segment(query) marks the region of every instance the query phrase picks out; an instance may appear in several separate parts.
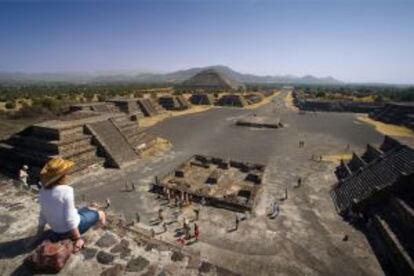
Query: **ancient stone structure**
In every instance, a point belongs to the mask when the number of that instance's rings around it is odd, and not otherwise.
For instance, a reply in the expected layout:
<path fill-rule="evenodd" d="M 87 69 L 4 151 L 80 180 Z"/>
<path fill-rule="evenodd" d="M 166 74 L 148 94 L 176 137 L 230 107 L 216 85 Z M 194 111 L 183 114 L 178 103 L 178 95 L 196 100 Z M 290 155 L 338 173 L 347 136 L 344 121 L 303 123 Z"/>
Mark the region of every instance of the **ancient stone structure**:
<path fill-rule="evenodd" d="M 293 101 L 296 106 L 301 110 L 310 111 L 317 111 L 340 112 L 370 113 L 378 109 L 380 109 L 383 105 L 379 103 L 369 102 L 360 102 L 348 100 L 325 100 L 313 98 L 308 99 L 304 97 L 300 93 L 296 91 L 292 93 L 294 99 Z"/>
<path fill-rule="evenodd" d="M 71 112 L 82 111 L 86 111 L 91 112 L 89 111 L 96 112 L 110 112 L 110 108 L 108 107 L 106 102 L 94 102 L 92 103 L 84 103 L 74 104 L 70 106 L 70 110 Z"/>
<path fill-rule="evenodd" d="M 245 85 L 241 83 L 224 74 L 213 69 L 208 69 L 201 72 L 186 80 L 180 84 L 176 86 L 176 89 L 188 91 L 223 91 L 238 90 L 245 89 Z"/>
<path fill-rule="evenodd" d="M 389 123 L 406 126 L 414 130 L 414 103 L 388 103 L 382 108 L 376 110 L 370 114 L 370 117 L 376 120 L 383 121 L 381 122 Z"/>
<path fill-rule="evenodd" d="M 414 240 L 412 234 L 414 230 L 414 144 L 412 140 L 402 140 L 386 136 L 382 145 L 378 148 L 368 145 L 365 153 L 361 156 L 354 154 L 349 162 L 342 161 L 335 172 L 339 181 L 332 189 L 331 194 L 336 209 L 340 215 L 363 229 L 371 243 L 373 248 L 386 270 L 393 275 L 414 275 Z"/>
<path fill-rule="evenodd" d="M 195 105 L 213 105 L 214 103 L 214 98 L 212 94 L 206 93 L 194 93 L 196 94 L 192 94 L 190 98 L 191 103 Z"/>
<path fill-rule="evenodd" d="M 155 116 L 160 114 L 165 113 L 165 109 L 160 106 L 155 100 L 144 98 L 140 99 L 137 99 L 137 101 L 141 109 L 141 110 L 146 117 L 150 117 Z"/>
<path fill-rule="evenodd" d="M 141 152 L 152 146 L 156 138 L 143 132 L 138 126 L 137 121 L 131 121 L 129 115 L 108 113 L 102 114 L 96 113 L 91 116 L 74 120 L 69 117 L 33 125 L 1 142 L 0 147 L 0 167 L 3 172 L 16 176 L 19 170 L 25 163 L 30 169 L 29 173 L 31 182 L 37 182 L 40 170 L 47 161 L 55 156 L 59 156 L 74 161 L 76 165 L 71 173 L 76 174 L 87 172 L 93 168 L 105 165 L 118 168 L 138 159 Z"/>
<path fill-rule="evenodd" d="M 274 129 L 283 127 L 283 124 L 281 123 L 279 118 L 268 117 L 258 116 L 248 116 L 250 117 L 243 118 L 236 121 L 236 125 L 241 126 L 255 127 L 266 128 L 274 128 Z"/>
<path fill-rule="evenodd" d="M 225 95 L 224 95 L 219 99 L 217 104 L 223 106 L 242 107 L 244 107 L 248 105 L 248 104 L 245 98 L 240 94 L 227 94 Z"/>
<path fill-rule="evenodd" d="M 112 112 L 120 112 L 125 113 L 131 115 L 133 115 L 138 118 L 143 116 L 143 114 L 137 102 L 138 99 L 132 98 L 130 99 L 114 99 L 106 101 L 107 105 Z"/>
<path fill-rule="evenodd" d="M 255 200 L 262 187 L 262 177 L 266 166 L 259 164 L 254 164 L 199 155 L 195 155 L 168 174 L 158 183 L 154 184 L 153 192 L 166 193 L 172 198 L 178 197 L 185 201 L 186 199 L 199 202 L 205 201 L 207 204 L 225 208 L 237 211 L 252 211 L 255 205 Z"/>
<path fill-rule="evenodd" d="M 250 93 L 246 95 L 245 94 L 245 98 L 248 104 L 255 104 L 261 102 L 263 100 L 264 96 L 258 93 Z"/>
<path fill-rule="evenodd" d="M 191 105 L 182 95 L 174 96 L 170 95 L 172 96 L 163 96 L 159 97 L 158 101 L 161 106 L 168 110 L 183 110 L 187 109 L 191 107 Z"/>
<path fill-rule="evenodd" d="M 70 106 L 70 112 L 84 112 L 109 113 L 107 112 L 116 113 L 122 113 L 127 114 L 133 116 L 137 119 L 146 116 L 155 116 L 166 111 L 156 102 L 150 99 L 144 98 L 129 98 L 127 99 L 114 99 L 103 102 L 96 102 L 86 103 L 74 104 Z"/>

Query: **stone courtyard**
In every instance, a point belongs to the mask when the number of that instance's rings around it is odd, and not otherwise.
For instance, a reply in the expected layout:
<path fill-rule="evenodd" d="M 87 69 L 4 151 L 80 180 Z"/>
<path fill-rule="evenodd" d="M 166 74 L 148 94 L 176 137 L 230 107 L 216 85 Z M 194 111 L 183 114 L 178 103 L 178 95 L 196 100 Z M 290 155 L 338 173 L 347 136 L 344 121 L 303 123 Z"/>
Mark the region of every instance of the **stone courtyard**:
<path fill-rule="evenodd" d="M 337 214 L 329 195 L 330 189 L 336 181 L 334 170 L 338 163 L 329 161 L 329 157 L 354 151 L 362 151 L 368 143 L 378 145 L 384 137 L 373 128 L 356 120 L 358 114 L 344 113 L 309 113 L 301 114 L 285 102 L 288 90 L 274 96 L 270 103 L 256 109 L 217 108 L 200 113 L 170 118 L 144 130 L 147 134 L 169 140 L 173 146 L 169 151 L 144 160 L 138 159 L 134 165 L 119 169 L 102 169 L 77 178 L 72 183 L 78 200 L 103 202 L 110 198 L 112 211 L 120 216 L 127 223 L 132 222 L 139 214 L 141 227 L 155 232 L 155 239 L 177 246 L 177 229 L 181 228 L 184 219 L 197 223 L 200 229 L 199 241 L 187 243 L 183 248 L 191 251 L 190 255 L 199 254 L 206 263 L 213 264 L 214 269 L 196 273 L 218 275 L 218 266 L 233 274 L 245 275 L 381 275 L 383 272 L 364 235 L 342 220 Z M 162 179 L 191 158 L 195 154 L 218 157 L 227 160 L 262 164 L 267 167 L 261 179 L 261 193 L 257 196 L 255 205 L 234 230 L 236 215 L 235 211 L 202 204 L 196 201 L 181 208 L 167 203 L 164 197 L 150 191 L 158 179 Z M 259 116 L 279 118 L 284 127 L 279 132 L 272 129 L 241 127 L 235 126 L 238 120 L 255 115 Z M 273 203 L 278 205 L 280 211 L 275 218 L 268 218 Z M 157 219 L 161 208 L 167 229 Z M 187 275 L 184 270 L 176 270 L 172 275 Z M 195 217 L 196 209 L 199 213 L 199 219 Z M 125 262 L 120 262 L 121 267 L 125 267 Z M 302 140 L 304 146 L 298 146 Z"/>

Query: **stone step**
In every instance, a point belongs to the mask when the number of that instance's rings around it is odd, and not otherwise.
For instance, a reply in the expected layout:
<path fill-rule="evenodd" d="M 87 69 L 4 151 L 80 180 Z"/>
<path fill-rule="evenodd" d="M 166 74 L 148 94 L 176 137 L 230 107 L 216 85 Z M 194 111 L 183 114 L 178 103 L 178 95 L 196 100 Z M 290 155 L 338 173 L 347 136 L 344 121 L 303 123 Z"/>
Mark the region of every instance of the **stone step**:
<path fill-rule="evenodd" d="M 378 215 L 374 215 L 372 219 L 373 223 L 379 234 L 384 249 L 386 249 L 386 254 L 389 257 L 395 268 L 399 273 L 401 275 L 414 275 L 414 264 L 413 260 L 390 227 L 385 220 L 384 220 Z"/>
<path fill-rule="evenodd" d="M 127 163 L 135 160 L 139 157 L 135 152 L 132 146 L 127 139 L 116 127 L 112 121 L 108 120 L 89 124 L 87 126 L 96 139 L 99 145 L 105 152 L 109 163 L 116 167 L 122 167 L 124 163 Z"/>

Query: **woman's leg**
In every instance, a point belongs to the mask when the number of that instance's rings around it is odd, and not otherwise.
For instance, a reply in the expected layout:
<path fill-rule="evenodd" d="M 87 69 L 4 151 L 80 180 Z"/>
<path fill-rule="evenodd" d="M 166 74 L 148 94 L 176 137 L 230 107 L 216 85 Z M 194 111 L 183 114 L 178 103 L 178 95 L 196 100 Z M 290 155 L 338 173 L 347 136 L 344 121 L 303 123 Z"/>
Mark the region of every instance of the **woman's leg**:
<path fill-rule="evenodd" d="M 92 210 L 98 212 L 99 218 L 99 222 L 103 225 L 107 224 L 106 223 L 106 214 L 103 210 L 99 210 L 97 206 L 98 205 L 93 205 L 88 207 L 86 207 L 90 210 Z"/>
<path fill-rule="evenodd" d="M 102 216 L 101 211 L 94 210 L 91 208 L 85 207 L 78 210 L 81 220 L 78 228 L 81 234 L 85 233 L 88 229 L 95 225 L 98 221 L 102 223 Z"/>
<path fill-rule="evenodd" d="M 107 224 L 106 223 L 106 213 L 104 211 L 100 210 L 98 211 L 99 217 L 99 222 L 103 225 Z"/>

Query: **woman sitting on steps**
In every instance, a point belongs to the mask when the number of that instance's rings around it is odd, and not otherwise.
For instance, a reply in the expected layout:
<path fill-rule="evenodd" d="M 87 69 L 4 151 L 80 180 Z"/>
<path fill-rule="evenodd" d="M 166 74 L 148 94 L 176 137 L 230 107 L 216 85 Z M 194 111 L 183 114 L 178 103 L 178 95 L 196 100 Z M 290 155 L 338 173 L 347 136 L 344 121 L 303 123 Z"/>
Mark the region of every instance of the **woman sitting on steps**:
<path fill-rule="evenodd" d="M 90 207 L 86 207 L 79 209 L 75 209 L 74 192 L 73 188 L 67 185 L 67 174 L 74 165 L 74 162 L 60 158 L 56 158 L 49 161 L 40 172 L 40 177 L 43 187 L 39 193 L 40 212 L 38 229 L 36 237 L 39 237 L 47 223 L 59 239 L 70 238 L 74 244 L 74 252 L 79 251 L 84 245 L 84 241 L 80 236 L 99 221 L 103 226 L 106 222 L 106 217 L 105 212 Z"/>

